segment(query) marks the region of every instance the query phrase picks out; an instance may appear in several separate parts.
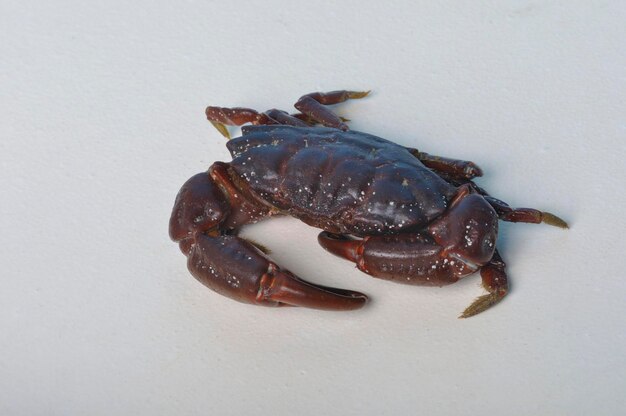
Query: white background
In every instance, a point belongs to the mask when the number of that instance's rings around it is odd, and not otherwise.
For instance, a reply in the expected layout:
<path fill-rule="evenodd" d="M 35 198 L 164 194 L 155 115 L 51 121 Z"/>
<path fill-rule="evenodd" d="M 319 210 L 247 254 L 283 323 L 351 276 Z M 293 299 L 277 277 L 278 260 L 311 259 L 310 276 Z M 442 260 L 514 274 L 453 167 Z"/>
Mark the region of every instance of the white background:
<path fill-rule="evenodd" d="M 337 415 L 494 414 L 523 415 L 617 415 L 626 412 L 626 280 L 624 274 L 626 115 L 626 6 L 620 1 L 563 1 L 401 2 L 333 1 L 41 2 L 0 0 L 0 414 L 5 415 L 225 415 L 258 414 Z M 336 107 L 339 113 L 352 119 L 351 127 L 429 152 L 477 161 L 486 173 L 480 184 L 512 205 L 534 207 L 558 213 L 572 224 L 567 231 L 543 225 L 503 224 L 498 244 L 508 266 L 512 293 L 499 305 L 477 317 L 461 321 L 455 317 L 482 291 L 477 275 L 442 290 L 396 285 L 361 274 L 349 263 L 324 252 L 316 243 L 317 231 L 291 219 L 277 219 L 248 228 L 244 233 L 271 247 L 275 261 L 311 281 L 364 291 L 374 300 L 363 310 L 338 314 L 301 309 L 268 309 L 235 303 L 201 286 L 186 271 L 185 260 L 167 234 L 168 217 L 178 188 L 190 176 L 207 168 L 214 160 L 230 160 L 222 139 L 204 118 L 204 107 L 210 105 L 289 108 L 304 92 L 344 89 L 373 89 L 371 97 Z"/>

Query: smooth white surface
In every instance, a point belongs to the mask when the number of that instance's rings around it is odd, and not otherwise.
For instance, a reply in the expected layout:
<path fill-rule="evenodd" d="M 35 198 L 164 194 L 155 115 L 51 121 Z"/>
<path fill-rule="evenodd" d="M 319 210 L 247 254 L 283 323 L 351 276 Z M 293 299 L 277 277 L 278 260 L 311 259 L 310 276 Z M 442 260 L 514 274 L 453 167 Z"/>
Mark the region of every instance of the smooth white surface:
<path fill-rule="evenodd" d="M 624 278 L 626 149 L 626 8 L 621 1 L 380 2 L 366 1 L 301 3 L 273 0 L 258 2 L 32 2 L 2 0 L 0 7 L 0 191 L 0 414 L 5 415 L 185 415 L 189 414 L 408 415 L 422 414 L 617 415 L 626 412 L 626 282 Z M 374 300 L 364 311 L 328 313 L 302 309 L 275 310 L 237 304 L 202 287 L 186 272 L 185 259 L 167 236 L 168 217 L 177 189 L 189 176 L 205 169 L 215 160 L 230 160 L 223 141 L 203 117 L 206 104 L 288 109 L 302 93 L 338 89 L 374 89 L 371 97 L 336 108 L 352 120 L 352 127 L 433 153 L 477 161 L 486 172 L 480 184 L 512 205 L 537 207 L 560 214 L 573 225 L 569 232 L 546 226 L 503 224 L 499 242 L 512 283 L 511 295 L 493 310 L 469 320 L 455 318 L 481 290 L 477 276 L 443 289 L 406 287 L 372 279 L 326 253 L 316 244 L 317 231 L 290 219 L 275 220 L 247 228 L 246 233 L 273 249 L 276 261 L 311 281 L 364 291 Z"/>

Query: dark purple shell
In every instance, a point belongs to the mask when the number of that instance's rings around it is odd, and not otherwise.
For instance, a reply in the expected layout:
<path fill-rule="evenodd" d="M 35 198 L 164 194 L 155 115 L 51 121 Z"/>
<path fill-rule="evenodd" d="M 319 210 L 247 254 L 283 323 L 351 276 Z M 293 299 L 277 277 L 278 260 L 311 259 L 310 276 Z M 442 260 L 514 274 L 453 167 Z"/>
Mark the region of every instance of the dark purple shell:
<path fill-rule="evenodd" d="M 306 128 L 286 126 L 246 126 L 242 128 L 243 135 L 228 142 L 227 146 L 233 157 L 230 164 L 236 173 L 249 184 L 252 191 L 275 207 L 314 226 L 336 233 L 345 233 L 362 236 L 416 231 L 443 213 L 456 189 L 427 168 L 404 147 L 369 134 L 328 128 Z"/>

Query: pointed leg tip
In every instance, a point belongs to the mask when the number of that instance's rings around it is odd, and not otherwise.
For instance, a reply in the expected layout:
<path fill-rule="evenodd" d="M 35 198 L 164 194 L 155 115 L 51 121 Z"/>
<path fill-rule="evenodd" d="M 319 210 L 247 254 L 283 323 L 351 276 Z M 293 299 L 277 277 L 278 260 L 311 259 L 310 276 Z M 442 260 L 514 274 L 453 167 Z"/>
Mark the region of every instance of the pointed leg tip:
<path fill-rule="evenodd" d="M 479 166 L 472 162 L 468 162 L 466 166 L 463 169 L 463 176 L 468 179 L 472 179 L 476 177 L 481 177 L 483 176 L 483 172 L 481 168 Z"/>
<path fill-rule="evenodd" d="M 210 121 L 213 126 L 228 140 L 230 140 L 231 137 L 229 132 L 225 125 L 221 123 L 213 121 Z"/>
<path fill-rule="evenodd" d="M 461 319 L 466 319 L 472 317 L 476 315 L 481 312 L 476 312 L 469 309 L 471 308 L 467 308 L 456 318 Z"/>
<path fill-rule="evenodd" d="M 476 315 L 487 310 L 499 302 L 504 297 L 496 293 L 488 293 L 490 294 L 483 295 L 479 297 L 468 307 L 459 315 L 458 319 L 465 319 Z"/>
<path fill-rule="evenodd" d="M 343 289 L 324 286 L 305 281 L 287 271 L 282 271 L 278 268 L 262 276 L 261 286 L 257 295 L 257 302 L 262 303 L 269 301 L 321 310 L 340 311 L 356 310 L 362 308 L 368 302 L 368 298 L 365 294 L 347 289 Z"/>
<path fill-rule="evenodd" d="M 358 99 L 363 98 L 367 96 L 371 93 L 371 90 L 366 90 L 368 91 L 350 91 L 348 95 L 350 99 Z"/>
<path fill-rule="evenodd" d="M 558 227 L 564 229 L 569 229 L 569 226 L 564 220 L 557 216 L 548 212 L 542 212 L 542 222 L 546 224 Z"/>

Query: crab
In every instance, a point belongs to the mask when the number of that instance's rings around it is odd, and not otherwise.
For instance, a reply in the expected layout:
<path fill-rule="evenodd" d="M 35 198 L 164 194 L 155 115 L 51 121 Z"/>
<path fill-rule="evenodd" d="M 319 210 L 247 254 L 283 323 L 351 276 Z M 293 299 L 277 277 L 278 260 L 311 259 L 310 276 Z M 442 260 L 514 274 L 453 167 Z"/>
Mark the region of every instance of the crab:
<path fill-rule="evenodd" d="M 345 119 L 337 116 L 327 106 L 367 96 L 369 92 L 339 90 L 325 93 L 316 92 L 304 95 L 294 104 L 299 113 L 294 114 L 274 109 L 261 113 L 248 108 L 207 107 L 205 116 L 223 135 L 230 138 L 227 126 L 242 126 L 242 135 L 226 142 L 233 159 L 229 162 L 215 162 L 207 171 L 194 175 L 183 185 L 176 198 L 169 225 L 169 234 L 187 257 L 188 269 L 195 278 L 218 293 L 244 303 L 268 306 L 297 306 L 328 310 L 353 310 L 363 307 L 369 298 L 357 291 L 323 286 L 306 281 L 277 265 L 261 245 L 238 235 L 243 226 L 275 215 L 289 215 L 322 230 L 318 237 L 319 244 L 328 251 L 355 263 L 358 269 L 377 278 L 413 285 L 438 286 L 448 285 L 479 271 L 487 293 L 477 298 L 459 317 L 465 318 L 483 312 L 504 298 L 509 290 L 505 264 L 496 248 L 498 221 L 541 223 L 567 228 L 565 221 L 550 213 L 528 208 L 512 208 L 474 183 L 473 179 L 482 175 L 482 170 L 473 162 L 436 156 L 368 134 L 350 130 Z"/>

